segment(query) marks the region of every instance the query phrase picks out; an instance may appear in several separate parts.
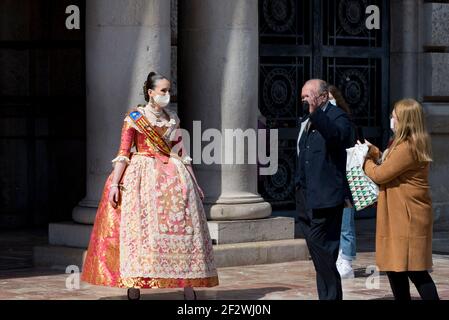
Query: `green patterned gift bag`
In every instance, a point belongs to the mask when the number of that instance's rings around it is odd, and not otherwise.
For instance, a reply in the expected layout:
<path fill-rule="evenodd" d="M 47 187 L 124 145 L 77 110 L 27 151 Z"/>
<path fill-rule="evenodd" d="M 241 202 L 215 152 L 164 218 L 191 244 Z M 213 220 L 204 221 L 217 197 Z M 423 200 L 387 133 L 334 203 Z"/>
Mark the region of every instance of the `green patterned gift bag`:
<path fill-rule="evenodd" d="M 355 209 L 359 211 L 372 205 L 377 201 L 379 191 L 378 186 L 364 173 L 363 166 L 368 150 L 368 146 L 364 144 L 360 145 L 357 145 L 352 148 L 346 149 L 347 153 L 346 174 Z"/>

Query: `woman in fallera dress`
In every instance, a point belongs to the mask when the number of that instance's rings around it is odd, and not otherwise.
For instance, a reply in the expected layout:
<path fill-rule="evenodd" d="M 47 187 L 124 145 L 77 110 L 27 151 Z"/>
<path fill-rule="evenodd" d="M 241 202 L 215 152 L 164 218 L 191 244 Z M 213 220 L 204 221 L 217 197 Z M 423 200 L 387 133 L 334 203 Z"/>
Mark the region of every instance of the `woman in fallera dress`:
<path fill-rule="evenodd" d="M 116 158 L 112 160 L 115 168 L 107 179 L 97 213 L 83 269 L 82 280 L 95 285 L 128 288 L 128 299 L 140 299 L 140 288 L 184 288 L 184 299 L 196 299 L 195 287 L 210 287 L 218 285 L 218 278 L 214 260 L 212 245 L 202 201 L 204 197 L 202 190 L 198 185 L 190 164 L 191 158 L 185 155 L 179 128 L 180 121 L 176 113 L 166 108 L 170 99 L 170 82 L 161 75 L 151 72 L 148 76 L 144 86 L 144 93 L 147 104 L 135 107 L 126 114 L 123 124 L 120 147 Z"/>

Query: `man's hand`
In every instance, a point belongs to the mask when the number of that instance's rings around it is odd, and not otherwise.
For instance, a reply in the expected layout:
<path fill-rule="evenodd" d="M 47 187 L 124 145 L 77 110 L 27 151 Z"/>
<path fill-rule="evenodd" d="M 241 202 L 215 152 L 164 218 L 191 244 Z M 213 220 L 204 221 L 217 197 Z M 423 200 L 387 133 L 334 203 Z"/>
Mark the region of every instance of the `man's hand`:
<path fill-rule="evenodd" d="M 311 102 L 313 103 L 309 103 L 309 112 L 310 114 L 314 112 L 317 108 L 318 110 L 319 105 L 317 101 L 316 96 Z"/>

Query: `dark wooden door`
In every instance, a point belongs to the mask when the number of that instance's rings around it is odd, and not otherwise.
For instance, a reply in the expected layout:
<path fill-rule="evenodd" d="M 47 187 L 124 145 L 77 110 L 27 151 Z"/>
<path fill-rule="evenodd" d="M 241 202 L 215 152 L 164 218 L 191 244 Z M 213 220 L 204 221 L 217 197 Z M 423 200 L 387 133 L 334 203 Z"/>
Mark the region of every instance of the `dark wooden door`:
<path fill-rule="evenodd" d="M 85 48 L 83 27 L 85 0 L 5 0 L 0 2 L 0 20 L 2 24 L 0 35 L 0 177 L 1 184 L 0 199 L 0 228 L 11 228 L 45 226 L 49 221 L 70 220 L 72 209 L 84 195 L 85 189 Z M 81 11 L 81 29 L 68 30 L 65 26 L 66 8 L 70 5 L 78 5 Z"/>
<path fill-rule="evenodd" d="M 279 170 L 274 176 L 259 176 L 259 191 L 267 201 L 271 202 L 274 209 L 295 209 L 294 173 L 296 169 L 296 140 L 302 115 L 302 105 L 300 100 L 301 88 L 305 81 L 312 78 L 321 78 L 338 87 L 342 92 L 351 109 L 353 121 L 362 128 L 365 137 L 380 145 L 385 145 L 389 134 L 389 9 L 387 0 L 259 0 L 259 39 L 260 43 L 259 100 L 259 108 L 262 120 L 267 128 L 279 129 Z M 380 9 L 381 25 L 379 30 L 368 30 L 365 23 L 368 16 L 365 12 L 368 5 L 376 5 Z"/>

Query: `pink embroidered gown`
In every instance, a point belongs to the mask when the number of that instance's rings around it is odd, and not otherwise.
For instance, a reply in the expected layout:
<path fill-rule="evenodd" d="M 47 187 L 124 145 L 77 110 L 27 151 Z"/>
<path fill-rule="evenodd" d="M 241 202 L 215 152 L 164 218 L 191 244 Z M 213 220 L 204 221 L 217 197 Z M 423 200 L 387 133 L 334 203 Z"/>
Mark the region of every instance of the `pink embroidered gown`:
<path fill-rule="evenodd" d="M 212 245 L 204 210 L 196 183 L 185 166 L 192 159 L 176 157 L 164 158 L 135 124 L 128 114 L 123 124 L 120 149 L 113 162 L 124 161 L 128 163 L 121 180 L 123 184 L 117 208 L 113 208 L 107 200 L 113 173 L 107 179 L 97 213 L 82 273 L 82 280 L 92 284 L 119 287 L 157 288 L 198 287 L 210 287 L 218 285 L 218 278 L 214 261 Z M 136 109 L 142 113 L 170 146 L 174 146 L 170 138 L 179 131 L 179 119 L 173 111 L 165 110 L 170 117 L 170 121 L 157 122 L 156 117 L 145 106 L 140 106 Z M 136 151 L 130 152 L 134 146 Z"/>

